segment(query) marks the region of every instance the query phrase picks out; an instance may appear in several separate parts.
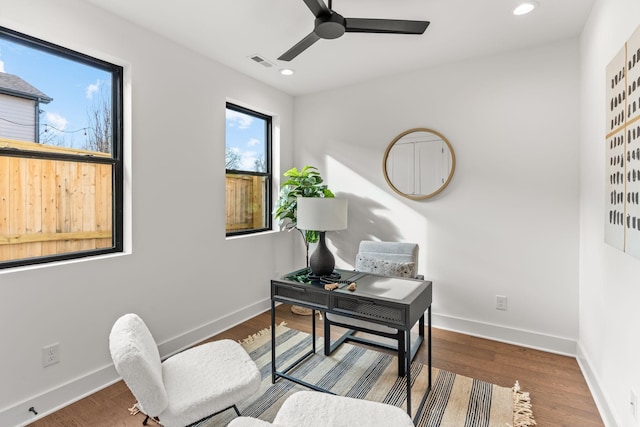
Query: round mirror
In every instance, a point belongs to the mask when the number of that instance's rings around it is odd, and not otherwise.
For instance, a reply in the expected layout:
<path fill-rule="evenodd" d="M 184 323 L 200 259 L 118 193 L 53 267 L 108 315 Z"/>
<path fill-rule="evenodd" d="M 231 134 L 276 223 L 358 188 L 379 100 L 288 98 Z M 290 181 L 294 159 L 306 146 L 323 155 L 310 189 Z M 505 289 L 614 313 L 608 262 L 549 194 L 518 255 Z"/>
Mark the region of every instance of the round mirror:
<path fill-rule="evenodd" d="M 446 138 L 438 132 L 424 128 L 414 128 L 401 133 L 390 143 L 385 152 L 383 160 L 383 166 L 384 176 L 387 182 L 394 191 L 405 197 L 416 200 L 426 199 L 434 196 L 443 190 L 451 180 L 455 169 L 455 155 L 452 147 Z"/>

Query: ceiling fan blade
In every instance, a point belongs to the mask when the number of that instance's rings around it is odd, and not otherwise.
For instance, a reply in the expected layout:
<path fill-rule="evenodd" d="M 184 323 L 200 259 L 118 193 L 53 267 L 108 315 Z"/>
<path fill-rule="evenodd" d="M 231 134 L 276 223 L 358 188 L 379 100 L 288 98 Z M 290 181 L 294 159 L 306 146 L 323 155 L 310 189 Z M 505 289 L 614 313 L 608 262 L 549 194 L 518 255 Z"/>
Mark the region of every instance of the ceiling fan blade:
<path fill-rule="evenodd" d="M 351 18 L 345 18 L 346 24 L 345 32 L 368 33 L 385 33 L 408 34 L 423 34 L 430 23 L 429 21 L 397 20 L 385 19 L 373 19 Z"/>
<path fill-rule="evenodd" d="M 277 59 L 279 60 L 286 61 L 290 61 L 296 57 L 305 50 L 317 41 L 320 37 L 313 32 L 308 35 L 286 52 Z"/>
<path fill-rule="evenodd" d="M 322 14 L 330 14 L 331 12 L 328 7 L 324 2 L 323 0 L 304 0 L 304 2 L 309 8 L 316 17 L 317 17 Z"/>

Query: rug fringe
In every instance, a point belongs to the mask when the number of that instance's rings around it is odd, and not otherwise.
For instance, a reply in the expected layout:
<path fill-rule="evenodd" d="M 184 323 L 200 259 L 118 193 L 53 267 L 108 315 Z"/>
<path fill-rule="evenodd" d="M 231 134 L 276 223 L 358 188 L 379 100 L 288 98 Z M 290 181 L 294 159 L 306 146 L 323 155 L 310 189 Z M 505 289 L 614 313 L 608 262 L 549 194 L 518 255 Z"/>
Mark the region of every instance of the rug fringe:
<path fill-rule="evenodd" d="M 138 407 L 137 408 L 137 403 L 133 403 L 135 404 L 130 408 L 128 408 L 130 415 L 137 415 L 140 411 Z"/>
<path fill-rule="evenodd" d="M 269 327 L 261 330 L 253 334 L 248 336 L 247 338 L 240 340 L 237 342 L 243 345 L 249 344 L 253 342 L 257 339 L 262 337 L 271 332 L 271 327 Z M 276 329 L 280 327 L 286 326 L 286 322 L 282 321 L 280 324 L 276 325 Z"/>
<path fill-rule="evenodd" d="M 518 380 L 512 388 L 513 392 L 513 406 L 514 422 L 512 427 L 528 427 L 537 425 L 537 423 L 534 419 L 533 415 L 532 406 L 529 393 L 521 391 Z"/>
<path fill-rule="evenodd" d="M 133 416 L 139 414 L 143 414 L 141 415 L 147 416 L 147 415 L 142 412 L 139 408 L 137 402 L 130 408 L 128 408 L 130 415 Z M 147 420 L 148 423 L 149 419 L 151 421 L 159 426 L 163 426 L 162 425 L 156 418 L 152 417 L 149 416 Z"/>

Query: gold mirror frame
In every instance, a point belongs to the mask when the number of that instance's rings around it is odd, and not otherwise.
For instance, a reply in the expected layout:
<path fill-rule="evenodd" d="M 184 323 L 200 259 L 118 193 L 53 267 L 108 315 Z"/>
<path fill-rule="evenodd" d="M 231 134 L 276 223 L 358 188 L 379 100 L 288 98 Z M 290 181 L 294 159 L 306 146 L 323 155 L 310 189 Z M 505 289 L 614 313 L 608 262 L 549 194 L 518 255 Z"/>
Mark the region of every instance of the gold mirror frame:
<path fill-rule="evenodd" d="M 447 138 L 438 132 L 427 128 L 413 128 L 399 134 L 388 146 L 385 151 L 383 159 L 383 171 L 385 179 L 388 184 L 395 192 L 404 197 L 414 200 L 424 200 L 435 196 L 447 187 L 453 176 L 455 170 L 456 162 L 455 154 L 453 149 Z M 416 132 L 423 132 L 430 133 L 438 137 L 441 141 L 445 143 L 448 148 L 450 156 L 450 169 L 446 180 L 432 192 L 428 194 L 408 194 L 398 189 L 390 179 L 387 165 L 390 152 L 394 147 L 403 137 Z"/>

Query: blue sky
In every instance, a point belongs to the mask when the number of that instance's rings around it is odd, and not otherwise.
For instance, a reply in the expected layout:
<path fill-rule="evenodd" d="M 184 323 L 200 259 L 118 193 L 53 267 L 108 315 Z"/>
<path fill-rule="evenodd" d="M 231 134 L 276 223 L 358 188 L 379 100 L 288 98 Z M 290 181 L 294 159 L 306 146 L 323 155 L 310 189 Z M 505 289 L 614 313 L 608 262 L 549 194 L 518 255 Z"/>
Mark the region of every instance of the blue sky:
<path fill-rule="evenodd" d="M 240 154 L 241 158 L 239 170 L 254 171 L 255 169 L 254 163 L 256 159 L 265 159 L 265 144 L 264 140 L 265 132 L 265 120 L 245 114 L 234 110 L 226 109 L 226 144 L 227 148 Z"/>
<path fill-rule="evenodd" d="M 8 41 L 0 36 L 0 72 L 4 72 L 18 76 L 53 99 L 50 104 L 41 104 L 41 110 L 45 110 L 41 117 L 41 124 L 46 123 L 64 132 L 49 131 L 56 133 L 57 145 L 82 149 L 85 141 L 84 133 L 81 129 L 88 127 L 88 112 L 93 110 L 102 93 L 110 98 L 111 77 L 110 73 L 73 61 Z"/>

